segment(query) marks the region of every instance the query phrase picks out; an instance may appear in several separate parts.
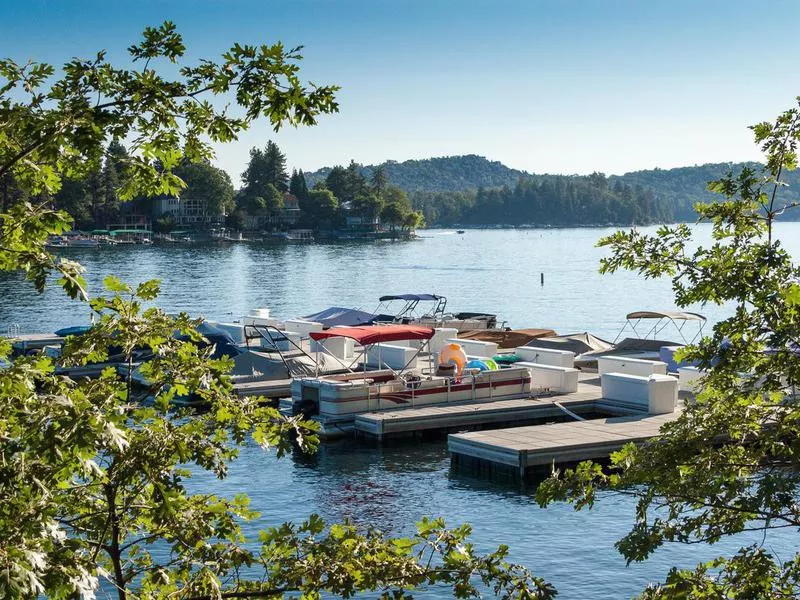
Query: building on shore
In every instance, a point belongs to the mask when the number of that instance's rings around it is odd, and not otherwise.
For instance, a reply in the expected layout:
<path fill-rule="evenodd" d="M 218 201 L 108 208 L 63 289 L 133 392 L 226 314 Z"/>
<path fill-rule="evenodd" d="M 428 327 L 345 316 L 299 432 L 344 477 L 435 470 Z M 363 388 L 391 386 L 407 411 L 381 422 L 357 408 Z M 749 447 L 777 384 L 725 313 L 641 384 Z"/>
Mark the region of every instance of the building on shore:
<path fill-rule="evenodd" d="M 153 207 L 154 218 L 161 218 L 170 217 L 174 223 L 176 227 L 191 229 L 206 229 L 223 226 L 225 222 L 225 214 L 210 214 L 203 199 L 189 198 L 163 197 L 155 200 Z"/>

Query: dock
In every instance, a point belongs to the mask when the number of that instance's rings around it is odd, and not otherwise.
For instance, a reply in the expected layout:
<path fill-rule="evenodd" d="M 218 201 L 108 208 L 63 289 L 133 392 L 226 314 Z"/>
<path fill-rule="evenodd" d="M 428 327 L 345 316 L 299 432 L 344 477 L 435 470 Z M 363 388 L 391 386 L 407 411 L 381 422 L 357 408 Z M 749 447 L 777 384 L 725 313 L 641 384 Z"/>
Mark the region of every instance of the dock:
<path fill-rule="evenodd" d="M 642 443 L 657 436 L 661 426 L 677 417 L 679 410 L 674 413 L 655 415 L 637 415 L 502 429 L 454 434 L 448 436 L 448 447 L 453 465 L 458 468 L 465 468 L 483 471 L 511 471 L 523 478 L 529 473 L 548 469 L 554 464 L 574 463 L 584 460 L 605 458 L 628 443 Z"/>
<path fill-rule="evenodd" d="M 4 335 L 12 344 L 13 350 L 16 355 L 24 355 L 35 351 L 39 351 L 48 346 L 54 345 L 61 346 L 65 339 L 52 333 L 30 333 L 28 334 L 14 334 Z"/>
<path fill-rule="evenodd" d="M 639 406 L 603 398 L 599 375 L 591 372 L 581 372 L 577 392 L 562 394 L 541 394 L 528 398 L 468 404 L 441 405 L 357 414 L 353 427 L 356 436 L 382 440 L 436 433 L 447 433 L 448 448 L 454 468 L 491 474 L 500 473 L 523 479 L 529 474 L 549 470 L 553 464 L 567 464 L 589 459 L 602 459 L 629 443 L 643 443 L 658 435 L 660 427 L 680 414 L 680 407 L 673 413 L 650 415 Z"/>
<path fill-rule="evenodd" d="M 383 440 L 393 437 L 413 436 L 423 432 L 447 432 L 478 428 L 517 426 L 556 419 L 573 419 L 577 416 L 599 417 L 622 416 L 641 414 L 642 409 L 603 399 L 600 389 L 600 380 L 596 373 L 581 373 L 577 391 L 567 394 L 540 393 L 527 398 L 427 406 L 384 411 L 365 412 L 357 415 L 352 428 L 357 436 Z"/>

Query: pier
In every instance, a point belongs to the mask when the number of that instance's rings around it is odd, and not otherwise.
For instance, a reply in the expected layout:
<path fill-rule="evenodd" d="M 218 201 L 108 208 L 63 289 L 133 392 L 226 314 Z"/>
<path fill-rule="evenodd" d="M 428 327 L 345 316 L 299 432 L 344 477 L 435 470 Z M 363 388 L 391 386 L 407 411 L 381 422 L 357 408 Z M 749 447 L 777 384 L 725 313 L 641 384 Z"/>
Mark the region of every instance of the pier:
<path fill-rule="evenodd" d="M 510 472 L 523 478 L 532 472 L 549 470 L 553 464 L 575 463 L 584 460 L 605 458 L 628 443 L 642 443 L 658 435 L 659 429 L 663 424 L 676 418 L 679 412 L 662 415 L 638 415 L 503 429 L 462 433 L 448 436 L 448 447 L 453 465 L 457 468 L 470 469 L 482 472 Z"/>
<path fill-rule="evenodd" d="M 577 392 L 565 394 L 540 393 L 532 397 L 474 403 L 463 403 L 448 405 L 435 405 L 386 411 L 365 412 L 357 415 L 353 426 L 356 436 L 385 440 L 390 438 L 415 436 L 422 433 L 462 431 L 466 428 L 513 427 L 556 419 L 572 419 L 583 416 L 596 417 L 642 415 L 642 409 L 602 398 L 599 378 L 596 373 L 581 373 Z"/>
<path fill-rule="evenodd" d="M 353 427 L 356 436 L 382 440 L 394 438 L 447 433 L 448 447 L 454 467 L 490 475 L 498 473 L 524 479 L 528 474 L 549 470 L 553 464 L 567 464 L 589 459 L 602 459 L 629 443 L 642 443 L 656 436 L 663 424 L 676 418 L 681 409 L 665 414 L 651 415 L 641 408 L 626 403 L 604 398 L 597 373 L 581 372 L 577 392 L 565 394 L 549 394 L 519 399 L 469 404 L 444 405 L 357 414 Z"/>

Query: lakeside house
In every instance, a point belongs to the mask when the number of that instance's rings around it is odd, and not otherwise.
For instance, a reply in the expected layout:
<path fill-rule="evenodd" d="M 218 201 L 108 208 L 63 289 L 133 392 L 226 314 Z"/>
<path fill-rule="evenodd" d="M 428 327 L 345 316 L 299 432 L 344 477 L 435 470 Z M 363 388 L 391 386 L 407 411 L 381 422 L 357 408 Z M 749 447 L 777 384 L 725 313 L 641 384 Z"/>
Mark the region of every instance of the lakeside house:
<path fill-rule="evenodd" d="M 153 214 L 155 218 L 171 217 L 176 227 L 194 229 L 206 229 L 224 225 L 226 214 L 212 214 L 208 212 L 205 200 L 197 198 L 164 197 L 155 199 L 153 206 Z"/>

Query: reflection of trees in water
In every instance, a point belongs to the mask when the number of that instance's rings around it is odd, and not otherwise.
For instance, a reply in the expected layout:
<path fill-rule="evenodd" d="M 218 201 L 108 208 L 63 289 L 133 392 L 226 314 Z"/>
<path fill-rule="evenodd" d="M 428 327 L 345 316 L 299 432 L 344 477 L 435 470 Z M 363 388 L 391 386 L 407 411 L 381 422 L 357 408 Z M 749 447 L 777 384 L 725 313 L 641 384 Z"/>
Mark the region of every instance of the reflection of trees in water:
<path fill-rule="evenodd" d="M 348 519 L 365 526 L 374 526 L 386 531 L 405 531 L 419 518 L 421 509 L 427 503 L 425 497 L 433 481 L 445 486 L 449 467 L 449 458 L 444 444 L 419 443 L 412 441 L 384 446 L 350 439 L 323 443 L 317 453 L 311 456 L 295 453 L 294 460 L 297 476 L 314 479 L 315 508 L 328 520 Z"/>

